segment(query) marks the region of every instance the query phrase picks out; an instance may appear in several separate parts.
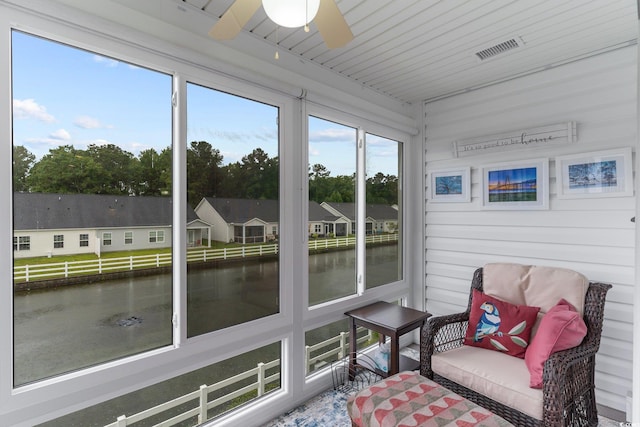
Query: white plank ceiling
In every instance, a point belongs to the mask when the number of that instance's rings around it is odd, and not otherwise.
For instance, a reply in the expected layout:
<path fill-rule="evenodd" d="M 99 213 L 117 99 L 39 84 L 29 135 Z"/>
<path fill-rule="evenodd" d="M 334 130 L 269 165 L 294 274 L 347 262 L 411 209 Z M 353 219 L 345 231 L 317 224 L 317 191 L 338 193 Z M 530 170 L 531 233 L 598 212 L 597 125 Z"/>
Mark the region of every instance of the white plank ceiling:
<path fill-rule="evenodd" d="M 310 25 L 311 30 L 279 28 L 268 19 L 261 5 L 243 29 L 242 40 L 217 41 L 209 38 L 206 33 L 236 0 L 111 0 L 126 6 L 199 35 L 213 44 L 221 44 L 253 56 L 257 52 L 281 50 L 288 58 L 300 58 L 398 101 L 411 104 L 436 99 L 552 67 L 588 56 L 636 44 L 638 37 L 638 17 L 636 0 L 335 0 L 355 36 L 344 48 L 327 49 L 314 24 Z M 479 60 L 475 53 L 509 40 L 515 40 L 523 46 L 483 61 Z M 78 0 L 57 0 L 89 9 L 98 15 L 103 2 L 89 2 L 90 6 Z M 180 21 L 178 14 L 191 17 Z M 162 15 L 163 4 L 168 12 Z M 180 14 L 179 10 L 193 12 Z"/>
<path fill-rule="evenodd" d="M 411 103 L 437 98 L 550 67 L 586 56 L 636 43 L 638 35 L 637 7 L 635 0 L 356 0 L 338 0 L 337 4 L 354 34 L 354 39 L 345 47 L 331 50 L 326 48 L 320 35 L 312 23 L 310 32 L 280 28 L 277 35 L 280 49 L 286 50 L 398 100 Z M 274 45 L 276 41 L 276 28 L 261 7 L 243 29 Z M 217 20 L 230 6 L 234 0 L 183 0 Z M 522 47 L 484 61 L 479 60 L 475 52 L 514 38 L 524 43 Z"/>

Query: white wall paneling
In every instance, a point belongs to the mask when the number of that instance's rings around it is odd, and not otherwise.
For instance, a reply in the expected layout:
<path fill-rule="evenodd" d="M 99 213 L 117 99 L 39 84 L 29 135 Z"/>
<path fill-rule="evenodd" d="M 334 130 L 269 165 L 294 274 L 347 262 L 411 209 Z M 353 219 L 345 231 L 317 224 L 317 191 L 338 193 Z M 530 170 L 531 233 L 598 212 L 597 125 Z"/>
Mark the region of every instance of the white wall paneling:
<path fill-rule="evenodd" d="M 607 297 L 602 344 L 596 367 L 597 401 L 602 405 L 624 413 L 627 393 L 631 390 L 633 315 L 633 298 L 635 282 L 635 225 L 630 221 L 636 211 L 636 197 L 557 199 L 554 157 L 624 147 L 637 148 L 636 91 L 637 48 L 628 47 L 471 92 L 424 104 L 426 194 L 430 194 L 428 172 L 436 169 L 471 166 L 471 203 L 433 203 L 427 199 L 425 217 L 425 292 L 427 309 L 436 315 L 460 311 L 466 306 L 472 272 L 487 262 L 507 262 L 564 267 L 580 271 L 591 280 L 614 284 Z M 482 209 L 481 167 L 493 163 L 549 157 L 549 210 L 486 211 Z M 492 152 L 455 158 L 452 145 L 454 141 L 568 121 L 577 121 L 577 142 Z"/>

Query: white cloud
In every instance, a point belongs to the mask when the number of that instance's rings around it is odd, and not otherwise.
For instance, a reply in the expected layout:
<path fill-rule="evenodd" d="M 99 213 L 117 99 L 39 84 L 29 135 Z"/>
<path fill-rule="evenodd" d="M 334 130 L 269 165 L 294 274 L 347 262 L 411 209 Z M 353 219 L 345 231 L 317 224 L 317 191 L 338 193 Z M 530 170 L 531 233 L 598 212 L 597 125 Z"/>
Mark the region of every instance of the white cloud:
<path fill-rule="evenodd" d="M 96 129 L 108 127 L 102 124 L 98 119 L 88 116 L 79 116 L 74 120 L 73 124 L 78 127 L 85 129 Z"/>
<path fill-rule="evenodd" d="M 317 131 L 310 132 L 309 139 L 311 141 L 317 142 L 328 141 L 347 141 L 355 143 L 356 135 L 355 129 L 332 129 L 330 128 Z"/>
<path fill-rule="evenodd" d="M 119 63 L 117 60 L 110 58 L 98 55 L 94 55 L 93 58 L 94 62 L 105 65 L 108 67 L 117 67 Z"/>
<path fill-rule="evenodd" d="M 49 135 L 49 138 L 56 140 L 58 140 L 67 141 L 71 139 L 69 132 L 64 129 L 58 129 Z"/>
<path fill-rule="evenodd" d="M 13 99 L 13 117 L 19 119 L 34 119 L 48 123 L 51 123 L 55 121 L 54 116 L 48 113 L 46 107 L 40 105 L 33 99 L 25 99 L 23 100 Z"/>

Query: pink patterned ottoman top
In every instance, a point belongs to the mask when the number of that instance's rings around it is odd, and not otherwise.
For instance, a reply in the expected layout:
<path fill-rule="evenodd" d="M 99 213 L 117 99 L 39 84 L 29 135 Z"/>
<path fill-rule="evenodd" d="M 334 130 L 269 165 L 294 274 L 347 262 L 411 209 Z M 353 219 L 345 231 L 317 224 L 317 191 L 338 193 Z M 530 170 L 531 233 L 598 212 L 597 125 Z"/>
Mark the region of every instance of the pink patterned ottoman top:
<path fill-rule="evenodd" d="M 349 397 L 347 404 L 348 412 L 354 424 L 361 427 L 400 427 L 435 426 L 468 427 L 472 426 L 495 427 L 513 426 L 509 422 L 487 410 L 428 379 L 414 372 L 407 371 L 399 373 L 370 386 Z"/>

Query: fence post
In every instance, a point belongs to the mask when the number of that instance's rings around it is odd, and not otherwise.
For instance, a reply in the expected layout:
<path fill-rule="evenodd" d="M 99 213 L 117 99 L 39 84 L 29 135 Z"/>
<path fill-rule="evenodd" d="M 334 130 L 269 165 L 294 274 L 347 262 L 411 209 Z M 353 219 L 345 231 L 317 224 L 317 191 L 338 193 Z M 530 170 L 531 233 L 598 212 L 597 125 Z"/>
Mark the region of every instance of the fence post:
<path fill-rule="evenodd" d="M 64 264 L 64 277 L 67 278 L 68 278 L 68 261 L 65 261 Z"/>
<path fill-rule="evenodd" d="M 199 409 L 198 422 L 199 424 L 204 423 L 207 419 L 207 394 L 208 396 L 207 389 L 207 385 L 201 385 L 199 389 Z"/>
<path fill-rule="evenodd" d="M 345 357 L 346 353 L 347 337 L 348 333 L 344 332 L 344 331 L 340 333 L 340 350 L 338 354 L 338 358 L 341 359 Z"/>
<path fill-rule="evenodd" d="M 25 281 L 28 282 L 29 282 L 29 265 L 25 265 Z"/>
<path fill-rule="evenodd" d="M 264 394 L 265 384 L 265 369 L 264 364 L 265 363 L 261 362 L 257 364 L 258 370 L 258 387 L 257 394 L 258 392 L 258 397 L 260 397 Z"/>
<path fill-rule="evenodd" d="M 102 260 L 100 257 L 98 260 L 98 273 L 101 274 L 102 274 Z"/>
<path fill-rule="evenodd" d="M 160 265 L 160 254 L 158 254 L 160 253 L 156 254 L 156 266 L 159 267 Z"/>
<path fill-rule="evenodd" d="M 133 257 L 131 254 L 130 259 L 130 263 L 129 261 L 130 266 L 130 270 L 133 270 Z"/>
<path fill-rule="evenodd" d="M 117 418 L 117 427 L 126 427 L 127 425 L 127 419 L 126 415 L 122 415 Z"/>
<path fill-rule="evenodd" d="M 207 260 L 207 250 L 204 250 L 203 253 L 203 262 L 206 262 Z"/>
<path fill-rule="evenodd" d="M 306 345 L 305 348 L 305 375 L 309 374 L 310 370 L 311 366 L 310 368 L 311 361 L 310 363 L 311 355 L 310 346 Z"/>
<path fill-rule="evenodd" d="M 245 255 L 245 246 L 242 246 L 242 256 L 244 259 Z"/>
<path fill-rule="evenodd" d="M 227 248 L 225 247 L 223 251 L 223 259 L 226 260 L 227 258 Z"/>

